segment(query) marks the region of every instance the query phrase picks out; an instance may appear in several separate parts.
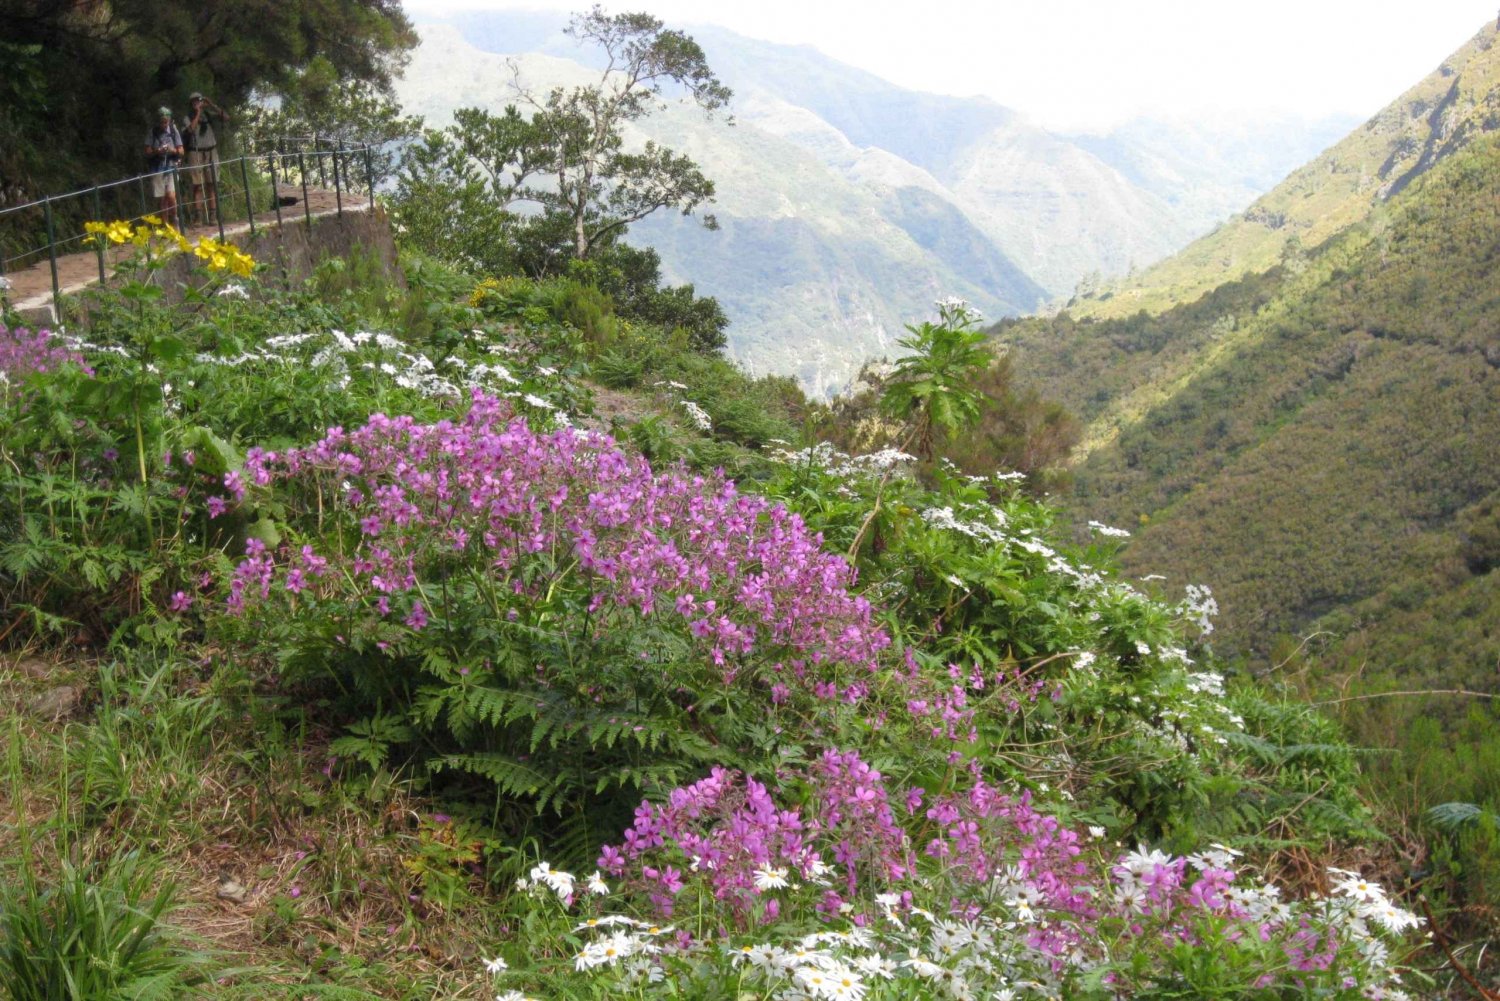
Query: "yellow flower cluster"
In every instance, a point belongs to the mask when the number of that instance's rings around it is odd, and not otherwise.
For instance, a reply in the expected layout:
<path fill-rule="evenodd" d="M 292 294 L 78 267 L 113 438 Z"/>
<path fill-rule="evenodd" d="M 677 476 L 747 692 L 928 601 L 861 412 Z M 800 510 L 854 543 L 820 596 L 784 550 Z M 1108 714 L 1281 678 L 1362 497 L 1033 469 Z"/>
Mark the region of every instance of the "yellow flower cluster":
<path fill-rule="evenodd" d="M 471 292 L 467 303 L 472 307 L 481 308 L 492 298 L 497 297 L 501 300 L 515 299 L 523 295 L 532 285 L 527 280 L 516 276 L 505 276 L 500 278 L 488 277 L 480 281 Z"/>
<path fill-rule="evenodd" d="M 162 245 L 160 249 L 192 253 L 214 271 L 227 272 L 246 278 L 252 273 L 255 263 L 252 257 L 231 243 L 204 236 L 195 244 L 174 227 L 153 214 L 142 217 L 139 225 L 132 226 L 128 221 L 118 220 L 106 223 L 92 221 L 85 223 L 85 232 L 118 245 L 132 243 L 138 247 L 145 248 L 156 243 Z"/>
<path fill-rule="evenodd" d="M 193 252 L 211 268 L 217 271 L 228 271 L 240 277 L 247 277 L 252 273 L 255 263 L 251 256 L 238 249 L 234 244 L 205 236 L 200 238 Z"/>
<path fill-rule="evenodd" d="M 502 286 L 500 281 L 493 277 L 487 277 L 478 283 L 471 293 L 467 303 L 473 308 L 480 308 L 491 294 L 500 290 Z"/>
<path fill-rule="evenodd" d="M 94 222 L 86 222 L 85 227 L 86 232 L 91 235 L 102 235 L 112 243 L 121 244 L 132 241 L 133 235 L 132 228 L 128 222 L 120 221 L 115 221 L 110 223 Z"/>

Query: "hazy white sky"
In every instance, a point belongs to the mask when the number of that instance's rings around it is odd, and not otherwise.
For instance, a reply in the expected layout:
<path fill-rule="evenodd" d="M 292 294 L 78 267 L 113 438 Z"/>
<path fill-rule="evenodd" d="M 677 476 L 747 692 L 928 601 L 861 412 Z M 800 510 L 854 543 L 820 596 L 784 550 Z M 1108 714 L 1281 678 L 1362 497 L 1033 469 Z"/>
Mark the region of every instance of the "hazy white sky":
<path fill-rule="evenodd" d="M 966 96 L 983 94 L 1054 129 L 1107 124 L 1138 114 L 1158 116 L 1297 110 L 1310 115 L 1339 112 L 1370 115 L 1426 74 L 1497 15 L 1498 0 L 1013 0 L 740 0 L 610 0 L 607 11 L 648 10 L 675 28 L 710 22 L 756 38 L 792 44 L 810 44 L 833 57 L 913 89 Z M 587 8 L 593 0 L 404 0 L 414 20 L 455 9 L 529 8 L 570 11 Z"/>

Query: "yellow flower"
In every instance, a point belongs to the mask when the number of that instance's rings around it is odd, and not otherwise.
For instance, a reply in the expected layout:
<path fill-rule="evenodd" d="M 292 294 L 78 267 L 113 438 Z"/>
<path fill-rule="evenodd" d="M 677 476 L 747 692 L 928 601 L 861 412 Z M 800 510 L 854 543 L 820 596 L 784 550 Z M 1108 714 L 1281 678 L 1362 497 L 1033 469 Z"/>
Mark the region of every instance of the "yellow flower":
<path fill-rule="evenodd" d="M 159 227 L 163 225 L 163 221 L 156 215 L 146 215 L 142 217 L 142 222 L 150 225 Z"/>
<path fill-rule="evenodd" d="M 252 272 L 255 265 L 253 258 L 228 241 L 221 241 L 208 236 L 200 237 L 196 245 L 190 245 L 184 238 L 179 243 L 184 251 L 190 250 L 213 270 L 220 271 L 229 271 L 241 277 L 248 277 Z"/>
<path fill-rule="evenodd" d="M 488 277 L 479 282 L 472 292 L 469 298 L 469 305 L 474 308 L 481 307 L 490 294 L 502 288 L 499 280 L 493 277 Z"/>

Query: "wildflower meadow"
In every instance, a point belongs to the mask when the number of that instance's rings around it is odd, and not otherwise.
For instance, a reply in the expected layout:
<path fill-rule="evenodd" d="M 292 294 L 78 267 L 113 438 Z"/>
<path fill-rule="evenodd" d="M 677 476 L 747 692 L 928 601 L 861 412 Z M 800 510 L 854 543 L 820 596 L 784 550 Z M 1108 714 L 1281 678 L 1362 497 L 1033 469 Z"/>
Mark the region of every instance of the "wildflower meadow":
<path fill-rule="evenodd" d="M 1212 658 L 1213 592 L 1124 579 L 1112 559 L 1128 532 L 1099 523 L 1069 527 L 1010 470 L 970 476 L 940 454 L 963 409 L 937 416 L 909 392 L 883 411 L 905 440 L 850 454 L 815 436 L 818 412 L 687 348 L 641 348 L 663 377 L 623 376 L 619 340 L 644 336 L 622 320 L 602 342 L 570 325 L 569 285 L 472 279 L 429 262 L 409 261 L 411 285 L 382 299 L 328 267 L 299 289 L 277 289 L 232 245 L 188 241 L 150 222 L 92 226 L 96 238 L 135 249 L 85 327 L 3 330 L 2 506 L 21 531 L 2 553 L 10 636 L 40 648 L 66 637 L 110 652 L 98 721 L 12 772 L 52 768 L 71 805 L 34 843 L 65 854 L 113 838 L 146 857 L 190 831 L 213 840 L 219 907 L 257 909 L 261 958 L 326 935 L 325 982 L 350 991 L 405 975 L 407 996 L 525 998 L 1397 998 L 1422 996 L 1421 923 L 1398 888 L 1361 874 L 1358 847 L 1373 829 L 1351 786 L 1356 759 L 1313 711 L 1277 699 Z M 911 379 L 961 380 L 976 316 L 948 300 L 916 336 Z M 163 254 L 193 253 L 201 284 L 177 307 L 155 296 Z M 166 797 L 129 791 L 166 762 L 206 777 Z M 655 413 L 608 414 L 595 378 L 637 389 Z M 209 992 L 255 991 L 220 944 Z M 165 901 L 150 928 L 176 978 L 173 912 Z M 108 766 L 149 732 L 156 751 L 132 773 Z M 208 775 L 257 791 L 212 808 Z M 357 923 L 386 944 L 367 956 L 345 934 Z M 149 696 L 173 722 L 157 732 L 139 709 Z M 957 360 L 938 371 L 930 353 L 948 344 Z M 1343 846 L 1296 870 L 1312 845 Z"/>

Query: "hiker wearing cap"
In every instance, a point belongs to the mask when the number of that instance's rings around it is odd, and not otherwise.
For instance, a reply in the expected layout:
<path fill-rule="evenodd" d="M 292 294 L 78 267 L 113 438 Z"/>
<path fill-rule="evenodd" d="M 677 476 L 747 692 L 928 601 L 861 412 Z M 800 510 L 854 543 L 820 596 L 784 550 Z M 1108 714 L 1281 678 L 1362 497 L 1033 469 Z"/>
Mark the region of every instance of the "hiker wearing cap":
<path fill-rule="evenodd" d="M 217 185 L 220 167 L 217 149 L 218 141 L 213 125 L 213 118 L 217 117 L 220 125 L 228 125 L 228 116 L 224 110 L 201 93 L 195 92 L 189 97 L 190 113 L 184 120 L 182 131 L 186 152 L 186 178 L 191 187 L 189 203 L 189 217 L 207 223 L 215 222 L 218 213 L 217 198 Z"/>
<path fill-rule="evenodd" d="M 148 132 L 145 143 L 145 153 L 150 174 L 152 194 L 158 201 L 158 209 L 162 214 L 175 213 L 177 205 L 175 189 L 175 170 L 184 153 L 182 136 L 173 121 L 170 107 L 163 106 L 158 109 L 158 123 Z"/>

